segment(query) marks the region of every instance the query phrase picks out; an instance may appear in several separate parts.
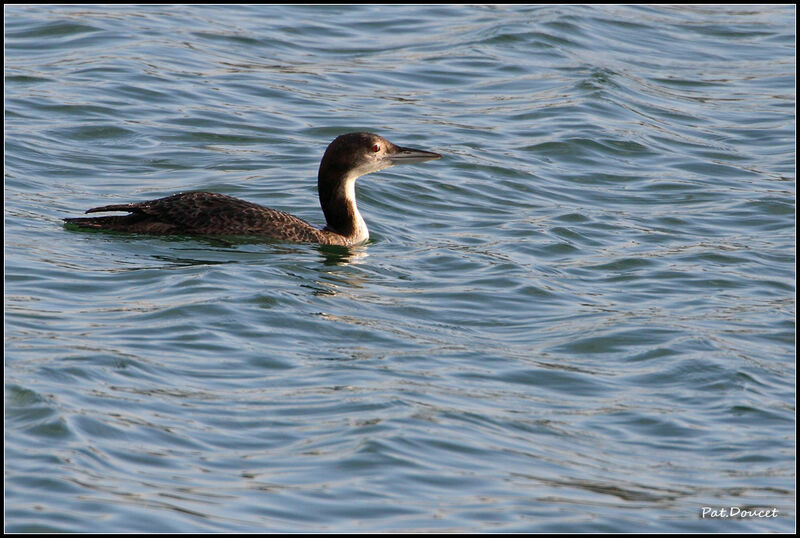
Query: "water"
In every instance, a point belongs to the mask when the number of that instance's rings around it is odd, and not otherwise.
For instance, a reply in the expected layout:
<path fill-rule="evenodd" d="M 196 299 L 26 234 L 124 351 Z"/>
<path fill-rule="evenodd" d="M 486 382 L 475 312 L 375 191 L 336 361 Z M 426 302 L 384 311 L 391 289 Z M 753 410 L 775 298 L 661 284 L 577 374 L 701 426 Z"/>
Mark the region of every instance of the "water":
<path fill-rule="evenodd" d="M 104 6 L 5 6 L 5 527 L 7 531 L 125 532 L 280 531 L 606 532 L 791 532 L 795 526 L 795 6 Z M 359 206 L 371 230 L 371 243 L 351 250 L 281 242 L 145 237 L 65 230 L 60 220 L 99 205 L 143 200 L 192 189 L 222 192 L 288 211 L 322 225 L 314 181 L 321 153 L 336 134 L 372 130 L 399 144 L 440 152 L 444 159 L 367 175 L 358 184 Z M 702 507 L 774 510 L 773 517 L 703 517 Z"/>

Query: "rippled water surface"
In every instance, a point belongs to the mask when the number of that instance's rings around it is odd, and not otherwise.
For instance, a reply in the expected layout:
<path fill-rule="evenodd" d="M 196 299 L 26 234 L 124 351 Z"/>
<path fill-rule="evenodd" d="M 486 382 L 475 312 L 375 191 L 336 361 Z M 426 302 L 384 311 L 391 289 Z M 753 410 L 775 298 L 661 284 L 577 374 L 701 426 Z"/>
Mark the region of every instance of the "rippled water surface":
<path fill-rule="evenodd" d="M 792 532 L 795 526 L 795 6 L 632 7 L 614 6 L 16 6 L 5 7 L 5 523 L 7 531 L 587 532 L 622 531 Z M 359 206 L 372 232 L 369 244 L 351 250 L 281 242 L 90 233 L 64 229 L 61 219 L 99 205 L 139 201 L 189 189 L 221 192 L 287 211 L 321 225 L 315 177 L 322 151 L 337 134 L 357 130 L 376 131 L 396 143 L 440 152 L 444 159 L 386 170 L 358 180 Z M 702 508 L 762 510 L 762 517 L 704 517 Z"/>

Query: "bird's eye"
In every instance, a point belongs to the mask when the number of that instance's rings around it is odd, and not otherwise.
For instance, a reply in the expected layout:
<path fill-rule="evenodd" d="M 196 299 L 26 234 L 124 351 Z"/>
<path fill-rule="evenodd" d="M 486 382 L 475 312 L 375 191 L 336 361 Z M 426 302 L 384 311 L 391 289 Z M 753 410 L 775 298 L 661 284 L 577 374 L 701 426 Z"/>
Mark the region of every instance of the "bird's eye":
<path fill-rule="evenodd" d="M 374 144 L 371 148 L 372 152 L 379 152 L 381 148 L 380 144 Z"/>

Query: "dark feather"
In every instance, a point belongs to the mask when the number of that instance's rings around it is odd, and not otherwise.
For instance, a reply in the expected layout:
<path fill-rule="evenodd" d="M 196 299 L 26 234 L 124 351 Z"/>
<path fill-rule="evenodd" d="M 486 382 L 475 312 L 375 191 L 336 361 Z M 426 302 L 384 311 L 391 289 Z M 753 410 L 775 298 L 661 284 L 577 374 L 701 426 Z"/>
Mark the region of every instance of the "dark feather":
<path fill-rule="evenodd" d="M 82 227 L 136 233 L 182 235 L 256 235 L 294 241 L 344 245 L 348 243 L 345 237 L 335 232 L 319 230 L 307 222 L 290 214 L 222 194 L 206 192 L 189 192 L 149 201 L 127 204 L 116 204 L 89 209 L 86 213 L 113 211 L 128 211 L 130 215 L 120 216 L 63 219 L 68 223 Z"/>

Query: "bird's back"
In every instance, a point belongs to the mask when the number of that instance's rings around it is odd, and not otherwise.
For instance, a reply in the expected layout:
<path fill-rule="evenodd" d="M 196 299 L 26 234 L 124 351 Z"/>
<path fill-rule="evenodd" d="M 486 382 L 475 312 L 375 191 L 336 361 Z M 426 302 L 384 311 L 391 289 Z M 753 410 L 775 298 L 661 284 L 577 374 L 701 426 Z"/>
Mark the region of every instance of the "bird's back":
<path fill-rule="evenodd" d="M 85 213 L 116 211 L 128 211 L 129 215 L 64 219 L 67 223 L 87 228 L 137 233 L 165 235 L 255 235 L 294 241 L 307 241 L 328 244 L 344 244 L 333 233 L 320 230 L 305 221 L 290 214 L 226 195 L 207 192 L 189 192 L 149 201 L 127 204 L 108 205 L 91 209 Z"/>

